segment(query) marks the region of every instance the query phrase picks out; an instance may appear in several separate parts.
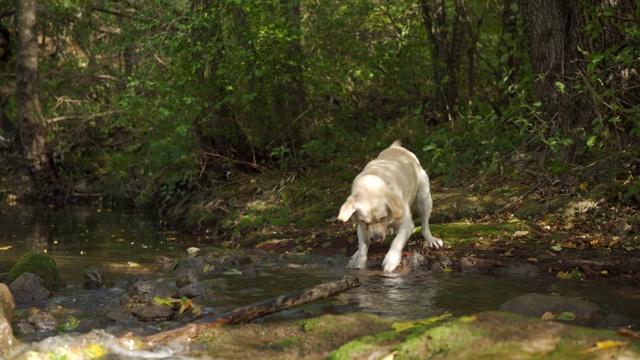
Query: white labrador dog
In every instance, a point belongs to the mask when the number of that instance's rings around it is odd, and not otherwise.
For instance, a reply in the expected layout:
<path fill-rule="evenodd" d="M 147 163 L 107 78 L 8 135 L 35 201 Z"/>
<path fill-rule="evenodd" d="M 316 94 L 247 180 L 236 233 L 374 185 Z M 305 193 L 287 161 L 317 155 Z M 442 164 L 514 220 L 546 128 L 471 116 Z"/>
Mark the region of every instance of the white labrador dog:
<path fill-rule="evenodd" d="M 422 235 L 428 246 L 438 248 L 443 245 L 442 240 L 433 236 L 430 231 L 429 220 L 432 209 L 432 201 L 428 176 L 415 155 L 401 146 L 400 141 L 396 141 L 388 148 L 382 151 L 377 158 L 369 162 L 353 182 L 351 194 L 341 208 L 338 219 L 345 222 L 352 218 L 357 222 L 358 250 L 351 259 L 347 267 L 365 269 L 369 245 L 383 241 L 389 230 L 396 230 L 396 234 L 382 264 L 384 272 L 393 272 L 401 262 L 403 250 L 414 228 L 410 206 L 415 204 L 421 217 Z"/>

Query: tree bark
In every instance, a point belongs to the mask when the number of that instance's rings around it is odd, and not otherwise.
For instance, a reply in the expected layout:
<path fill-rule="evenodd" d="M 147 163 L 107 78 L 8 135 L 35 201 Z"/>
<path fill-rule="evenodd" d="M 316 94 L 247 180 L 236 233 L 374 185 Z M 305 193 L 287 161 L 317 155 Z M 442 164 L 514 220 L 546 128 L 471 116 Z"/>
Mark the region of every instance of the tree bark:
<path fill-rule="evenodd" d="M 578 112 L 571 104 L 569 97 L 574 81 L 577 68 L 577 38 L 575 12 L 567 0 L 532 0 L 527 2 L 531 33 L 531 57 L 533 72 L 540 78 L 536 83 L 536 97 L 543 103 L 543 107 L 549 118 L 558 116 L 558 126 L 565 127 L 571 126 Z"/>
<path fill-rule="evenodd" d="M 448 17 L 447 4 L 446 0 L 420 0 L 421 13 L 427 36 L 431 46 L 433 75 L 436 89 L 435 99 L 436 97 L 435 107 L 439 114 L 438 124 L 449 123 L 451 127 L 455 129 L 455 119 L 459 102 L 459 77 L 462 61 L 461 56 L 468 43 L 467 38 L 464 33 L 468 28 L 468 24 L 465 24 L 466 8 L 463 0 L 456 0 L 454 11 L 455 15 L 452 21 Z"/>
<path fill-rule="evenodd" d="M 51 159 L 47 142 L 47 131 L 41 111 L 39 99 L 38 68 L 37 16 L 37 0 L 16 0 L 17 61 L 16 66 L 16 90 L 18 106 L 18 125 L 22 146 L 23 157 L 34 184 L 34 192 L 43 195 L 47 193 L 49 186 L 56 178 L 51 163 Z"/>
<path fill-rule="evenodd" d="M 224 325 L 228 325 L 244 323 L 248 322 L 257 318 L 317 300 L 332 296 L 350 289 L 360 286 L 359 279 L 351 276 L 346 276 L 341 280 L 323 283 L 314 287 L 288 294 L 234 310 L 220 315 L 206 316 L 196 323 L 192 323 L 179 328 L 158 333 L 147 337 L 142 340 L 151 345 L 162 344 L 167 344 L 176 340 L 187 341 L 195 337 L 203 330 L 209 328 L 215 328 Z"/>

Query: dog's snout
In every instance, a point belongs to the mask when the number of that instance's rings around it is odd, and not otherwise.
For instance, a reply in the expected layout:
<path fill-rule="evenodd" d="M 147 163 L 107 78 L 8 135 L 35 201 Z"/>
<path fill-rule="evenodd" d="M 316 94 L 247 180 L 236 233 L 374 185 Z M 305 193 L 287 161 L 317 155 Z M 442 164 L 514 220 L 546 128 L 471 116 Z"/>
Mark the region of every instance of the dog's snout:
<path fill-rule="evenodd" d="M 371 239 L 370 239 L 372 243 L 377 244 L 383 241 L 384 239 L 384 235 L 380 233 L 376 232 L 375 232 L 371 234 Z"/>

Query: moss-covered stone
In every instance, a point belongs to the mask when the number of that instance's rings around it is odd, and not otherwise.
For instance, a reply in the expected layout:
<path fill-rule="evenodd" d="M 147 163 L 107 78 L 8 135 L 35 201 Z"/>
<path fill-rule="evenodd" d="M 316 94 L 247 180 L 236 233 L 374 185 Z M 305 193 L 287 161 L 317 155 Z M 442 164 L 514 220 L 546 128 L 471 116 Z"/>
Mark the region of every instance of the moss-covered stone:
<path fill-rule="evenodd" d="M 508 359 L 640 359 L 640 342 L 619 335 L 610 330 L 597 330 L 562 324 L 557 322 L 527 319 L 513 314 L 496 312 L 486 312 L 447 321 L 431 323 L 417 322 L 415 326 L 394 331 L 397 335 L 395 339 L 378 335 L 366 337 L 349 342 L 330 354 L 329 359 L 353 359 L 380 358 L 392 353 L 394 359 L 424 359 L 428 358 L 447 359 L 473 359 L 477 358 Z"/>
<path fill-rule="evenodd" d="M 219 327 L 200 334 L 199 341 L 206 343 L 207 355 L 217 358 L 242 359 L 249 358 L 272 359 L 326 359 L 329 352 L 352 340 L 368 335 L 379 333 L 390 329 L 393 320 L 380 318 L 374 315 L 361 313 L 340 315 L 326 315 L 316 318 L 299 321 L 262 324 L 253 323 L 244 325 Z"/>
<path fill-rule="evenodd" d="M 30 251 L 21 256 L 10 271 L 7 280 L 8 284 L 12 282 L 25 272 L 32 273 L 40 277 L 43 281 L 43 286 L 51 291 L 57 291 L 62 283 L 61 279 L 59 276 L 57 266 L 53 257 L 45 253 L 37 251 Z"/>

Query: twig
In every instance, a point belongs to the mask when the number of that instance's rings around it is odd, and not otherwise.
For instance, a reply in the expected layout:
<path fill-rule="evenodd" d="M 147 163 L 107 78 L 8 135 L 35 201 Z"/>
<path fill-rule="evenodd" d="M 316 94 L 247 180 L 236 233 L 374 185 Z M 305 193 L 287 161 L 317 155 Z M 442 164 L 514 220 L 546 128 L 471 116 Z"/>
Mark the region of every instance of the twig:
<path fill-rule="evenodd" d="M 539 188 L 539 184 L 537 184 L 534 186 L 526 192 L 497 211 L 493 214 L 492 215 L 488 215 L 481 219 L 480 222 L 485 221 L 492 217 L 495 217 L 506 210 L 507 209 L 511 207 L 523 199 L 531 193 Z"/>
<path fill-rule="evenodd" d="M 346 276 L 342 279 L 337 281 L 323 283 L 316 286 L 251 305 L 239 308 L 233 311 L 219 315 L 209 316 L 200 319 L 195 323 L 191 323 L 176 329 L 165 331 L 141 339 L 150 345 L 164 344 L 168 344 L 177 340 L 184 341 L 188 341 L 196 337 L 201 331 L 225 325 L 239 324 L 248 322 L 257 318 L 317 300 L 332 296 L 350 289 L 360 286 L 359 279 L 351 276 Z"/>

